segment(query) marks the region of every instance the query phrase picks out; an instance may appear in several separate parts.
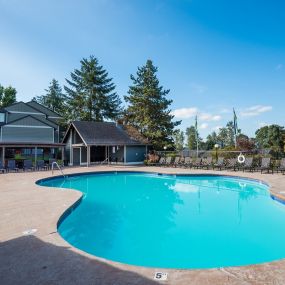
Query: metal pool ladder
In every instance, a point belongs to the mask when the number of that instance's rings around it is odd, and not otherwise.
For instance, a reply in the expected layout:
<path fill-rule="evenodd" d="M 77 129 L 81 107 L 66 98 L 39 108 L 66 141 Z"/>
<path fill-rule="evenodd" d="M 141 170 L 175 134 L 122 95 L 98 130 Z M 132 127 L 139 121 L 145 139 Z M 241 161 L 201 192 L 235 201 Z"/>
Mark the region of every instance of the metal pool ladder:
<path fill-rule="evenodd" d="M 66 175 L 64 174 L 62 169 L 57 162 L 53 161 L 55 162 L 52 162 L 52 176 L 54 173 L 54 165 L 59 169 L 63 177 L 66 178 Z"/>

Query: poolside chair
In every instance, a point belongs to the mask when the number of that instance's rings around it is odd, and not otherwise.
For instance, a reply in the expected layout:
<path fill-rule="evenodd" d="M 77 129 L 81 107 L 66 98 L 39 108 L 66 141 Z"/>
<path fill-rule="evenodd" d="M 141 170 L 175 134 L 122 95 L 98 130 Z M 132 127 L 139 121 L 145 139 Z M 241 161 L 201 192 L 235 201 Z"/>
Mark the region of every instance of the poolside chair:
<path fill-rule="evenodd" d="M 184 166 L 185 161 L 185 157 L 180 157 L 180 160 L 177 166 L 180 167 Z"/>
<path fill-rule="evenodd" d="M 191 168 L 192 166 L 192 162 L 191 158 L 187 156 L 187 157 L 184 158 L 184 162 L 180 165 L 186 168 L 189 168 L 187 167 Z"/>
<path fill-rule="evenodd" d="M 218 157 L 218 158 L 217 162 L 213 164 L 213 170 L 217 169 L 216 168 L 220 170 L 222 170 L 222 167 L 223 169 L 225 165 L 224 164 L 224 157 Z"/>
<path fill-rule="evenodd" d="M 279 171 L 284 174 L 285 172 L 285 158 L 282 158 L 280 162 L 280 164 L 277 169 L 277 174 Z"/>
<path fill-rule="evenodd" d="M 171 166 L 172 162 L 172 157 L 170 156 L 168 157 L 166 157 L 165 162 L 164 166 L 165 165 L 166 166 Z"/>
<path fill-rule="evenodd" d="M 153 163 L 152 165 L 157 166 L 161 166 L 165 164 L 165 157 L 160 157 L 159 161 L 157 163 Z"/>
<path fill-rule="evenodd" d="M 209 169 L 212 165 L 212 157 L 209 157 L 202 159 L 201 166 L 201 168 L 204 168 Z"/>
<path fill-rule="evenodd" d="M 197 168 L 197 169 L 202 166 L 202 159 L 200 158 L 195 158 L 197 159 L 193 162 L 192 163 L 192 167 Z"/>
<path fill-rule="evenodd" d="M 2 159 L 0 162 L 0 171 L 1 173 L 5 173 L 6 172 L 6 168 L 4 166 L 2 162 Z"/>
<path fill-rule="evenodd" d="M 48 168 L 49 167 L 45 164 L 44 160 L 37 160 L 36 167 L 37 170 L 47 170 Z"/>
<path fill-rule="evenodd" d="M 250 172 L 254 170 L 253 161 L 253 157 L 246 157 L 245 160 L 244 164 L 239 167 L 239 169 L 243 170 L 243 172 L 247 170 L 251 171 Z"/>
<path fill-rule="evenodd" d="M 271 169 L 273 175 L 273 168 L 271 166 L 271 158 L 262 158 L 261 164 L 260 167 L 256 168 L 261 171 L 262 174 L 264 172 L 262 171 L 267 171 L 267 173 L 269 173 Z"/>
<path fill-rule="evenodd" d="M 232 170 L 236 171 L 237 165 L 237 160 L 236 158 L 232 158 L 230 159 L 229 159 L 225 165 L 225 169 Z"/>
<path fill-rule="evenodd" d="M 176 156 L 172 164 L 175 168 L 176 167 L 180 164 L 181 158 L 180 156 Z"/>
<path fill-rule="evenodd" d="M 7 169 L 10 173 L 10 170 L 14 170 L 12 171 L 18 172 L 19 170 L 19 169 L 16 165 L 16 164 L 15 160 L 8 160 Z"/>
<path fill-rule="evenodd" d="M 23 170 L 25 171 L 28 170 L 32 170 L 30 171 L 35 170 L 35 167 L 33 165 L 32 160 L 24 160 Z"/>

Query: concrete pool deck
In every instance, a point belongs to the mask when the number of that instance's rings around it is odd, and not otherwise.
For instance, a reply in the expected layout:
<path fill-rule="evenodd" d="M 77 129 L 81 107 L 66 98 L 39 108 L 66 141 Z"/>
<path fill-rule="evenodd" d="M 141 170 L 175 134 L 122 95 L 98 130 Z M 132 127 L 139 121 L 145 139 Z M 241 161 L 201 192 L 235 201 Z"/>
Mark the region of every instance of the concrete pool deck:
<path fill-rule="evenodd" d="M 229 267 L 206 270 L 164 270 L 126 265 L 109 261 L 90 255 L 71 246 L 57 234 L 57 222 L 62 213 L 81 197 L 81 193 L 77 191 L 60 191 L 55 188 L 42 187 L 35 184 L 38 179 L 52 176 L 51 171 L 37 172 L 12 173 L 0 175 L 0 284 L 6 285 L 27 284 L 93 284 L 120 285 L 135 284 L 150 285 L 154 284 L 201 285 L 244 284 L 267 285 L 285 284 L 285 259 L 265 264 L 240 267 Z M 281 174 L 268 174 L 221 171 L 199 170 L 175 168 L 149 167 L 99 166 L 94 167 L 68 168 L 64 170 L 66 174 L 99 171 L 150 171 L 163 173 L 216 174 L 234 175 L 262 180 L 270 184 L 272 194 L 285 197 L 285 176 Z M 156 271 L 168 272 L 168 281 L 155 281 L 153 278 Z M 36 234 L 27 236 L 22 233 L 29 229 L 37 229 Z"/>

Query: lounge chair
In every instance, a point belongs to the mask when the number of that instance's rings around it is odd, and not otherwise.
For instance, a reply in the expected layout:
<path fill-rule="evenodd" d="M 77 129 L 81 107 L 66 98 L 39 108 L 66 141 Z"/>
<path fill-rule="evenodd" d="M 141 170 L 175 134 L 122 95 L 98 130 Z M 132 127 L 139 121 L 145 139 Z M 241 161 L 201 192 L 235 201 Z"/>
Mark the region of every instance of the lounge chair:
<path fill-rule="evenodd" d="M 251 171 L 250 172 L 254 170 L 253 161 L 253 157 L 247 157 L 246 159 L 245 157 L 245 161 L 244 164 L 240 167 L 238 168 L 242 170 L 243 170 L 243 172 L 247 170 Z"/>
<path fill-rule="evenodd" d="M 173 157 L 170 156 L 166 157 L 164 166 L 165 165 L 166 166 L 171 166 L 172 164 L 172 158 Z"/>
<path fill-rule="evenodd" d="M 156 163 L 150 164 L 156 166 L 161 166 L 165 164 L 165 157 L 160 157 L 159 161 Z"/>
<path fill-rule="evenodd" d="M 16 165 L 16 164 L 15 160 L 8 160 L 7 169 L 9 171 L 14 170 L 12 171 L 18 172 L 19 170 L 19 169 Z"/>
<path fill-rule="evenodd" d="M 180 164 L 186 168 L 189 168 L 187 167 L 191 168 L 193 164 L 192 159 L 189 157 L 185 157 L 184 159 L 184 163 L 182 164 Z"/>
<path fill-rule="evenodd" d="M 282 158 L 280 162 L 280 164 L 277 169 L 277 174 L 279 171 L 284 174 L 285 172 L 285 158 Z"/>
<path fill-rule="evenodd" d="M 271 166 L 271 158 L 262 158 L 261 165 L 261 166 L 257 168 L 257 169 L 261 171 L 262 174 L 264 172 L 262 171 L 267 171 L 268 174 L 271 170 L 273 175 L 273 168 Z"/>
<path fill-rule="evenodd" d="M 6 172 L 6 168 L 4 166 L 2 162 L 2 159 L 0 162 L 0 172 L 5 173 Z"/>
<path fill-rule="evenodd" d="M 225 167 L 225 169 L 231 169 L 229 170 L 234 169 L 232 170 L 236 171 L 237 165 L 237 159 L 235 158 L 231 158 L 233 159 L 229 159 L 226 164 Z"/>
<path fill-rule="evenodd" d="M 212 157 L 208 157 L 204 159 L 203 158 L 201 164 L 201 168 L 204 168 L 209 169 L 212 165 Z"/>
<path fill-rule="evenodd" d="M 31 170 L 31 171 L 36 169 L 34 167 L 32 161 L 33 160 L 24 160 L 23 170 L 26 171 L 27 170 Z"/>
<path fill-rule="evenodd" d="M 224 162 L 224 157 L 219 157 L 216 163 L 213 164 L 213 170 L 217 169 L 216 168 L 220 170 L 225 167 Z"/>
<path fill-rule="evenodd" d="M 192 167 L 197 168 L 197 169 L 202 166 L 202 159 L 200 158 L 196 158 L 195 162 L 192 163 Z"/>
<path fill-rule="evenodd" d="M 36 166 L 37 170 L 47 170 L 48 168 L 49 167 L 45 164 L 44 160 L 37 160 Z"/>
<path fill-rule="evenodd" d="M 175 167 L 179 166 L 181 159 L 181 157 L 180 156 L 176 156 L 174 160 L 172 165 Z"/>

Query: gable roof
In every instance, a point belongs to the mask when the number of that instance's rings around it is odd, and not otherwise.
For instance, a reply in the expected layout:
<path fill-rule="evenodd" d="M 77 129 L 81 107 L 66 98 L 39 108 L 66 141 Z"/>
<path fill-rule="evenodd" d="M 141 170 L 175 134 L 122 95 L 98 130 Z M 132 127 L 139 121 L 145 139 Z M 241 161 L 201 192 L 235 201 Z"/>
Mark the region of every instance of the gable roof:
<path fill-rule="evenodd" d="M 130 137 L 128 133 L 120 126 L 119 126 L 114 123 L 110 122 L 104 122 L 76 121 L 72 122 L 65 135 L 63 139 L 64 143 L 66 138 L 72 126 L 75 129 L 83 140 L 86 145 L 141 145 L 145 145 L 146 143 L 140 140 Z"/>
<path fill-rule="evenodd" d="M 10 122 L 4 126 L 14 125 L 18 125 L 31 126 L 44 126 L 48 127 L 53 128 L 52 126 L 37 118 L 31 115 L 26 115 L 28 116 L 25 116 Z"/>
<path fill-rule="evenodd" d="M 42 113 L 46 114 L 48 116 L 53 117 L 62 118 L 62 116 L 55 112 L 51 110 L 39 103 L 35 101 L 29 101 L 31 102 L 27 102 L 26 104 L 37 110 Z"/>
<path fill-rule="evenodd" d="M 31 106 L 28 105 L 28 104 L 21 101 L 20 101 L 4 108 L 6 111 L 11 112 L 21 112 L 35 114 L 42 114 L 44 116 L 45 114 L 36 109 Z"/>

